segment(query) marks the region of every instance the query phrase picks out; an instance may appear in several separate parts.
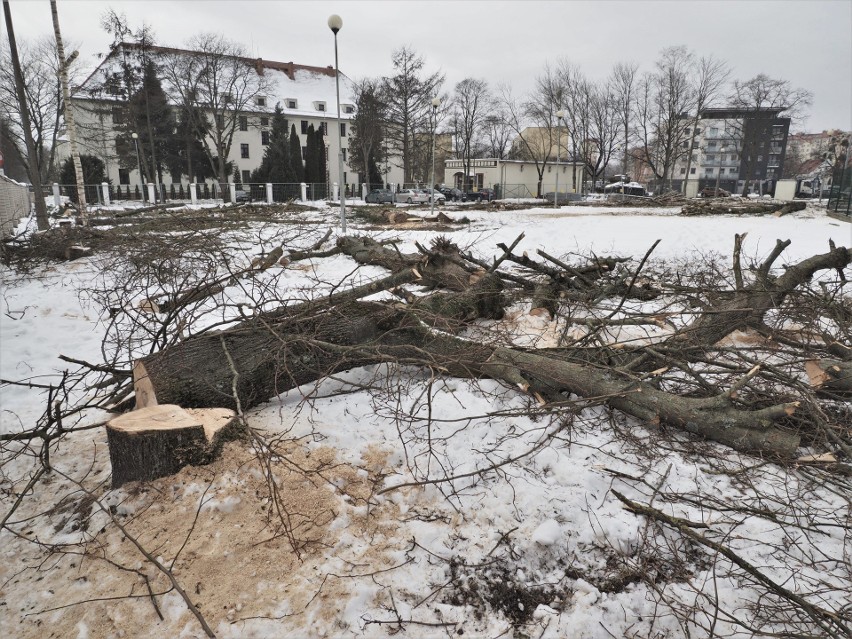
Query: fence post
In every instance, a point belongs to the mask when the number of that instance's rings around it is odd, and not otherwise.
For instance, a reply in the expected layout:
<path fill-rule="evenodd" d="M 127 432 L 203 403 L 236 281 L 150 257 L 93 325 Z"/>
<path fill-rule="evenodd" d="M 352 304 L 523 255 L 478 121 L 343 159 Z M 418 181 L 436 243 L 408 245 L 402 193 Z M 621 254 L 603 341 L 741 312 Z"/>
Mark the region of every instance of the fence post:
<path fill-rule="evenodd" d="M 266 190 L 266 197 L 268 205 L 273 203 L 273 196 L 272 185 L 271 183 L 267 183 L 265 184 Z"/>
<path fill-rule="evenodd" d="M 302 202 L 307 201 L 307 186 L 304 182 L 300 184 L 301 190 L 301 198 Z"/>
<path fill-rule="evenodd" d="M 108 206 L 111 204 L 109 190 L 109 186 L 107 182 L 102 182 L 101 185 L 103 196 L 104 205 Z"/>
<path fill-rule="evenodd" d="M 61 194 L 59 184 L 54 182 L 52 186 L 54 200 L 54 204 L 57 208 L 57 209 L 61 208 Z"/>
<path fill-rule="evenodd" d="M 333 195 L 332 199 L 335 200 L 339 200 L 339 186 L 337 182 L 333 182 Z"/>
<path fill-rule="evenodd" d="M 228 183 L 229 188 L 229 192 L 230 198 L 231 203 L 235 203 L 236 199 L 236 187 L 235 183 L 231 182 Z M 224 193 L 223 195 L 223 200 L 224 198 Z"/>
<path fill-rule="evenodd" d="M 361 183 L 361 200 L 365 200 L 367 192 L 367 187 L 369 186 L 365 183 Z"/>
<path fill-rule="evenodd" d="M 155 184 L 150 182 L 146 184 L 148 193 L 149 203 L 150 205 L 156 204 L 156 199 Z"/>
<path fill-rule="evenodd" d="M 197 204 L 197 192 L 196 187 L 197 187 L 196 183 L 189 183 L 189 189 L 191 202 L 192 206 Z"/>

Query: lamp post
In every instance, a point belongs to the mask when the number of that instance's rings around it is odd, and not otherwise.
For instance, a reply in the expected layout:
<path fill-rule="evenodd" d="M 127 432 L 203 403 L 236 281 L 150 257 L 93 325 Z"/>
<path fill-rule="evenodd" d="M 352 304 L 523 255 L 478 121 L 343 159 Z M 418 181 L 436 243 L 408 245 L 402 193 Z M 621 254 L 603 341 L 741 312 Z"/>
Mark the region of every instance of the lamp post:
<path fill-rule="evenodd" d="M 560 121 L 564 118 L 565 114 L 564 110 L 559 110 L 556 112 L 557 122 L 557 163 L 556 168 L 557 170 L 556 175 L 554 199 L 554 208 L 558 208 L 558 188 L 559 176 L 558 172 L 559 168 L 561 144 L 561 138 Z"/>
<path fill-rule="evenodd" d="M 144 203 L 146 200 L 145 190 L 145 185 L 143 179 L 139 149 L 138 142 L 138 135 L 135 131 L 131 135 L 134 142 L 137 160 L 137 167 L 142 185 L 142 198 Z"/>
<path fill-rule="evenodd" d="M 335 61 L 335 73 L 337 105 L 337 115 L 339 150 L 338 149 L 340 193 L 340 215 L 341 233 L 346 234 L 345 203 L 345 184 L 343 166 L 343 156 L 341 124 L 342 124 L 340 100 L 338 54 L 337 35 L 342 27 L 343 22 L 341 16 L 334 14 L 328 18 L 328 25 L 334 35 Z"/>
<path fill-rule="evenodd" d="M 432 145 L 432 155 L 431 178 L 430 190 L 431 196 L 431 216 L 434 217 L 435 195 L 435 143 L 437 119 L 437 110 L 440 105 L 441 101 L 439 97 L 434 97 L 431 102 L 432 106 L 433 118 Z"/>

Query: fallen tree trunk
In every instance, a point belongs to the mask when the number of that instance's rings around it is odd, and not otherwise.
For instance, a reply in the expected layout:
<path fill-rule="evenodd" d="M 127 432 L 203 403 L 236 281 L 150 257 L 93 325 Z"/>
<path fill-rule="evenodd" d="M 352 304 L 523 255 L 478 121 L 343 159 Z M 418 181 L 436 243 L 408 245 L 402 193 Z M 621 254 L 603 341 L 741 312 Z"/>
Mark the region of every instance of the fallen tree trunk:
<path fill-rule="evenodd" d="M 744 411 L 732 405 L 731 396 L 711 398 L 681 398 L 604 369 L 514 349 L 490 347 L 428 330 L 413 312 L 380 304 L 359 302 L 333 309 L 300 326 L 270 325 L 264 330 L 257 326 L 197 337 L 138 361 L 133 373 L 138 395 L 146 402 L 180 403 L 185 406 L 221 405 L 247 409 L 295 387 L 347 369 L 370 364 L 393 362 L 424 365 L 457 377 L 492 377 L 520 389 L 558 400 L 566 393 L 606 398 L 607 403 L 652 424 L 665 423 L 738 449 L 785 456 L 793 455 L 799 442 L 798 436 L 771 425 L 796 409 L 792 403 L 755 411 Z"/>

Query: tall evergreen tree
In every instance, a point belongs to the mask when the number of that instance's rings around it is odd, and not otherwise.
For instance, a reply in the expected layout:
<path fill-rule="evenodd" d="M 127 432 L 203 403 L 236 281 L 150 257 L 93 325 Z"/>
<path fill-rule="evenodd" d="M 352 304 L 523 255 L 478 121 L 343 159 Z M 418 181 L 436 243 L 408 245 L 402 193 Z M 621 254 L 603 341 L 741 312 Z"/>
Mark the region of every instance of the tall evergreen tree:
<path fill-rule="evenodd" d="M 301 182 L 305 181 L 305 170 L 302 155 L 302 151 L 300 139 L 296 131 L 295 125 L 292 125 L 289 139 L 289 149 L 290 165 L 294 178 L 294 182 Z"/>
<path fill-rule="evenodd" d="M 287 122 L 279 103 L 275 109 L 272 119 L 269 141 L 260 165 L 252 174 L 251 183 L 291 183 L 296 181 L 296 176 L 291 166 L 290 149 L 290 140 L 287 131 Z"/>
<path fill-rule="evenodd" d="M 314 183 L 320 181 L 317 176 L 317 170 L 315 134 L 314 124 L 310 124 L 307 131 L 305 157 L 305 176 L 304 181 L 308 183 Z"/>
<path fill-rule="evenodd" d="M 180 140 L 175 136 L 176 124 L 173 111 L 169 103 L 157 73 L 156 66 L 149 57 L 144 64 L 142 82 L 139 88 L 130 98 L 128 102 L 129 121 L 139 134 L 139 143 L 147 152 L 147 157 L 143 162 L 147 169 L 146 174 L 152 177 L 156 174 L 158 182 L 162 182 L 163 167 L 174 166 L 174 159 L 180 155 Z"/>

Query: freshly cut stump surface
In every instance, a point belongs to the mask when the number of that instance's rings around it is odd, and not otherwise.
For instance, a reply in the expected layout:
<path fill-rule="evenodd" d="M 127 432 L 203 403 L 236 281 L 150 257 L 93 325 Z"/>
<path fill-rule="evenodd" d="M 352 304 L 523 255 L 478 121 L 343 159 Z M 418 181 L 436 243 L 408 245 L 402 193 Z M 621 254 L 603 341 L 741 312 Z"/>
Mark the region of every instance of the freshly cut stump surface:
<path fill-rule="evenodd" d="M 183 409 L 178 405 L 156 405 L 138 409 L 110 420 L 107 425 L 108 444 L 112 469 L 112 487 L 116 488 L 129 481 L 147 481 L 177 473 L 183 466 L 207 464 L 216 457 L 225 441 L 239 437 L 241 426 L 234 411 L 226 408 Z"/>

